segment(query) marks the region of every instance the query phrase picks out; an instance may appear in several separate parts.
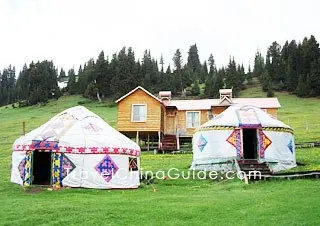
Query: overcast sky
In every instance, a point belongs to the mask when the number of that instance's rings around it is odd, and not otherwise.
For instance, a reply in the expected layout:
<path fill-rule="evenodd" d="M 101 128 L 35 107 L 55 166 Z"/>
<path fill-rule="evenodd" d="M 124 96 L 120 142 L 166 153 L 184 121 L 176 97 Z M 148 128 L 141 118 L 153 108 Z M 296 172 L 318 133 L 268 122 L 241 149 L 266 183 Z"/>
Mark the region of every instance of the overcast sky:
<path fill-rule="evenodd" d="M 207 0 L 180 1 L 174 0 L 146 0 L 136 1 L 112 0 L 108 1 L 90 0 L 85 1 L 77 0 L 0 0 L 0 69 L 12 63 L 19 71 L 25 63 L 46 59 L 53 60 L 54 64 L 67 70 L 73 66 L 77 72 L 79 66 L 92 57 L 96 59 L 101 49 L 110 57 L 124 46 L 133 47 L 136 57 L 141 58 L 145 49 L 150 49 L 152 56 L 158 59 L 163 53 L 165 65 L 172 64 L 172 58 L 177 48 L 182 51 L 185 63 L 190 44 L 197 43 L 201 62 L 207 59 L 212 52 L 218 66 L 226 65 L 231 55 L 235 57 L 236 61 L 245 65 L 252 64 L 256 50 L 260 49 L 264 54 L 267 48 L 274 40 L 282 45 L 287 40 L 300 40 L 312 34 L 320 41 L 320 1 L 314 0 L 295 1 L 291 0 L 237 0 L 231 1 L 223 0 L 219 1 Z"/>

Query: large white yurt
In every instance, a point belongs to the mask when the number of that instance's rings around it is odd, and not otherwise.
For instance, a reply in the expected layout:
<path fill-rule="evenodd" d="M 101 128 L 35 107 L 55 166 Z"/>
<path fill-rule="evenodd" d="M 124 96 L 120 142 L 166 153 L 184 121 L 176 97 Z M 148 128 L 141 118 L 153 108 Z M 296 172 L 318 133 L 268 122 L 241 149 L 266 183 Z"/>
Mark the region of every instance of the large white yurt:
<path fill-rule="evenodd" d="M 193 136 L 193 161 L 191 167 L 194 170 L 203 170 L 226 171 L 234 169 L 234 160 L 245 160 L 256 161 L 260 163 L 266 162 L 271 170 L 275 172 L 286 169 L 296 167 L 295 150 L 294 136 L 292 128 L 280 121 L 275 119 L 270 115 L 261 109 L 253 106 L 236 104 L 230 107 L 216 117 L 200 126 Z"/>
<path fill-rule="evenodd" d="M 60 113 L 38 128 L 17 139 L 13 145 L 12 160 L 11 181 L 20 185 L 27 186 L 31 184 L 46 185 L 51 185 L 58 188 L 64 186 L 104 189 L 123 188 L 137 188 L 140 184 L 139 176 L 140 154 L 140 147 L 135 143 L 114 129 L 98 116 L 84 107 L 80 106 L 76 106 L 68 109 Z"/>

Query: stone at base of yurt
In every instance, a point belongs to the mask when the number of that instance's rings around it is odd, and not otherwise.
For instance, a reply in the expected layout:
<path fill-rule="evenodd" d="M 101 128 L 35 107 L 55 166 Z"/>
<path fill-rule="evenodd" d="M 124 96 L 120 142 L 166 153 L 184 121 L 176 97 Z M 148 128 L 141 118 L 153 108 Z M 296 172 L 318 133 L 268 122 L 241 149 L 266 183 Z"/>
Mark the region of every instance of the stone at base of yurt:
<path fill-rule="evenodd" d="M 190 168 L 190 170 L 194 170 L 209 171 L 215 171 L 219 172 L 224 173 L 231 171 L 236 172 L 236 168 L 232 162 L 227 162 L 229 163 L 224 163 L 206 164 L 192 164 Z"/>

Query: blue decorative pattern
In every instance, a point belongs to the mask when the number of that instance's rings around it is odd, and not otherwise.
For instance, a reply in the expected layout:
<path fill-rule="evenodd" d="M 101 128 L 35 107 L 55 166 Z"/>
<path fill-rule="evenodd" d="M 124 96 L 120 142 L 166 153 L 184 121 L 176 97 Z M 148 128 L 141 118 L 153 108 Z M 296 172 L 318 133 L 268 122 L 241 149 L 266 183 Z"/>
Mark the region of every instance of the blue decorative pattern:
<path fill-rule="evenodd" d="M 290 140 L 287 146 L 288 146 L 289 149 L 292 154 L 293 154 L 294 149 L 293 146 L 293 141 L 291 138 Z"/>
<path fill-rule="evenodd" d="M 30 148 L 33 150 L 40 149 L 50 150 L 54 150 L 58 149 L 58 142 L 54 141 L 47 141 L 33 140 Z"/>
<path fill-rule="evenodd" d="M 29 186 L 31 183 L 31 160 L 32 152 L 28 151 L 27 153 L 26 151 L 25 163 L 24 172 L 24 176 L 23 185 L 25 186 Z"/>
<path fill-rule="evenodd" d="M 105 181 L 108 182 L 112 179 L 113 175 L 115 175 L 119 168 L 109 155 L 105 155 L 105 157 L 97 164 L 95 168 Z"/>
<path fill-rule="evenodd" d="M 62 154 L 62 166 L 61 177 L 61 181 L 73 171 L 76 167 L 74 163 L 64 154 Z"/>
<path fill-rule="evenodd" d="M 200 151 L 201 152 L 202 152 L 207 143 L 207 141 L 201 133 L 201 137 L 200 135 L 198 142 L 198 147 Z"/>

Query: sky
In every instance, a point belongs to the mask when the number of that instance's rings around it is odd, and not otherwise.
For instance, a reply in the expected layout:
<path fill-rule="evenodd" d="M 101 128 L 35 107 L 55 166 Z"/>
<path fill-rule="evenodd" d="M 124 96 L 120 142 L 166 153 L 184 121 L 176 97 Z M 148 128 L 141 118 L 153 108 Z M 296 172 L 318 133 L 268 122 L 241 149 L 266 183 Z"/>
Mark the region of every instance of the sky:
<path fill-rule="evenodd" d="M 228 64 L 229 59 L 232 55 L 239 64 L 243 63 L 246 68 L 253 64 L 255 52 L 259 49 L 264 55 L 273 41 L 283 45 L 285 41 L 294 39 L 300 41 L 307 36 L 314 35 L 320 43 L 320 31 L 319 27 L 320 17 L 320 1 L 314 0 L 305 0 L 301 1 L 291 0 L 225 0 L 221 1 L 209 0 L 163 0 L 159 1 L 149 0 L 88 0 L 84 1 L 78 0 L 0 0 L 0 69 L 12 64 L 19 72 L 25 63 L 29 64 L 33 61 L 52 60 L 57 67 L 67 70 L 74 67 L 77 72 L 80 65 L 92 58 L 96 59 L 102 49 L 110 59 L 114 53 L 119 51 L 125 46 L 131 46 L 135 52 L 136 58 L 141 58 L 145 49 L 149 49 L 153 57 L 159 60 L 163 54 L 165 67 L 169 65 L 173 66 L 172 59 L 175 52 L 179 47 L 183 55 L 183 62 L 186 63 L 190 45 L 197 44 L 201 62 L 206 61 L 212 52 L 218 67 Z"/>

